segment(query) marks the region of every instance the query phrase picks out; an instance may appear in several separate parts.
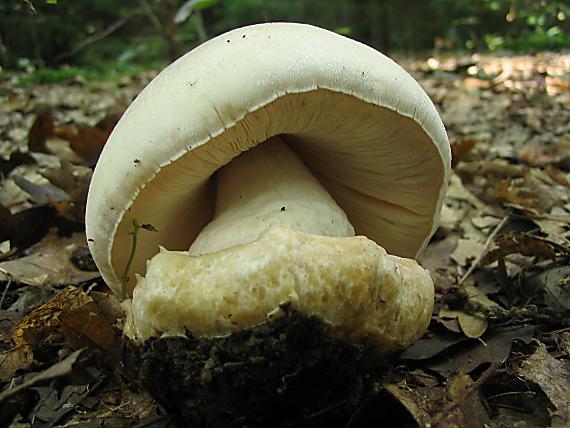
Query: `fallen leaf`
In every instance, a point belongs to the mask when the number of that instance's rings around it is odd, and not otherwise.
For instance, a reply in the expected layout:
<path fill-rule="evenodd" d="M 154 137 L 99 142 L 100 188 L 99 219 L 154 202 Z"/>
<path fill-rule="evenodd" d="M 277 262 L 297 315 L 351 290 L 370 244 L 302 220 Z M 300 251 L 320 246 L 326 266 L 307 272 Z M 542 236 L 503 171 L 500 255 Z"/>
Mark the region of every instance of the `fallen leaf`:
<path fill-rule="evenodd" d="M 522 188 L 522 181 L 516 181 L 513 179 L 504 179 L 499 181 L 498 186 L 490 193 L 493 197 L 504 201 L 510 203 L 526 207 L 535 208 L 537 205 L 536 195 Z"/>
<path fill-rule="evenodd" d="M 561 351 L 568 357 L 570 357 L 570 332 L 562 332 L 561 337 L 558 345 Z"/>
<path fill-rule="evenodd" d="M 60 419 L 64 415 L 75 408 L 77 405 L 90 389 L 90 385 L 67 385 L 60 391 L 59 391 L 50 386 L 44 387 L 38 387 L 32 388 L 38 393 L 40 397 L 37 404 L 30 412 L 34 420 L 41 421 L 51 426 Z"/>
<path fill-rule="evenodd" d="M 431 242 L 429 246 L 420 255 L 418 259 L 419 263 L 424 267 L 429 270 L 437 287 L 443 289 L 451 287 L 456 281 L 457 272 L 454 262 L 450 259 L 449 255 L 457 246 L 459 237 L 455 234 L 449 234 L 442 239 Z"/>
<path fill-rule="evenodd" d="M 450 318 L 448 319 L 440 317 L 436 320 L 448 330 L 455 333 L 462 333 L 462 331 L 457 318 Z"/>
<path fill-rule="evenodd" d="M 556 244 L 568 247 L 569 241 L 564 235 L 568 232 L 568 223 L 549 219 L 540 219 L 534 218 L 533 221 L 540 229 L 540 232 L 545 235 L 547 240 Z"/>
<path fill-rule="evenodd" d="M 535 329 L 531 326 L 516 326 L 510 327 L 496 328 L 487 332 L 482 341 L 473 341 L 467 342 L 462 346 L 454 348 L 454 352 L 448 352 L 442 355 L 442 359 L 429 366 L 431 369 L 446 377 L 454 373 L 468 374 L 478 367 L 485 363 L 496 364 L 502 364 L 508 358 L 512 345 L 513 340 L 517 339 L 527 343 L 532 339 Z"/>
<path fill-rule="evenodd" d="M 449 186 L 447 192 L 446 196 L 448 199 L 468 202 L 478 209 L 485 209 L 485 204 L 472 193 L 467 189 L 466 189 L 458 175 L 452 173 Z"/>
<path fill-rule="evenodd" d="M 481 400 L 479 391 L 471 391 L 474 383 L 472 378 L 468 375 L 464 374 L 460 374 L 451 378 L 447 383 L 445 394 L 446 401 L 451 404 L 452 403 L 455 407 L 445 415 L 437 425 L 441 427 L 453 427 L 477 428 L 485 426 L 490 422 L 489 416 Z"/>
<path fill-rule="evenodd" d="M 443 330 L 432 331 L 410 347 L 405 350 L 400 354 L 400 358 L 404 360 L 420 360 L 429 359 L 438 355 L 451 347 L 467 340 L 463 335 L 456 334 Z"/>
<path fill-rule="evenodd" d="M 36 286 L 53 286 L 76 285 L 92 280 L 100 276 L 99 272 L 82 271 L 73 264 L 71 260 L 73 252 L 77 247 L 86 246 L 86 239 L 83 233 L 75 233 L 70 237 L 66 238 L 55 235 L 49 235 L 29 250 L 29 255 L 13 260 L 0 262 L 0 280 L 9 276 L 20 283 Z"/>
<path fill-rule="evenodd" d="M 5 159 L 0 158 L 0 174 L 4 176 L 8 176 L 11 171 L 15 168 L 21 165 L 26 164 L 31 164 L 35 162 L 34 158 L 28 153 L 24 153 L 17 151 L 10 154 L 9 158 Z"/>
<path fill-rule="evenodd" d="M 473 384 L 472 378 L 468 375 L 464 374 L 460 374 L 450 379 L 447 385 L 446 390 L 446 397 L 449 401 L 460 402 L 464 401 L 469 391 L 469 387 Z"/>
<path fill-rule="evenodd" d="M 475 145 L 476 141 L 472 139 L 459 139 L 451 142 L 452 162 L 452 167 L 454 167 L 460 162 L 467 157 L 467 156 L 471 151 Z"/>
<path fill-rule="evenodd" d="M 119 332 L 116 332 L 112 325 L 116 325 L 117 319 L 110 323 L 105 317 L 97 303 L 95 301 L 91 301 L 73 309 L 65 310 L 60 314 L 59 318 L 62 330 L 67 342 L 71 344 L 74 348 L 81 348 L 85 347 L 94 348 L 101 348 L 115 363 L 119 361 L 121 344 Z"/>
<path fill-rule="evenodd" d="M 69 197 L 65 204 L 54 205 L 61 215 L 65 217 L 80 223 L 84 222 L 85 212 L 85 207 L 87 199 L 87 195 L 92 174 L 92 169 L 85 166 L 73 164 L 62 160 L 57 167 L 46 168 L 40 174 L 56 186 L 64 191 Z"/>
<path fill-rule="evenodd" d="M 465 209 L 463 208 L 453 207 L 447 203 L 442 206 L 440 217 L 439 228 L 444 229 L 448 232 L 450 232 L 454 230 L 465 216 Z"/>
<path fill-rule="evenodd" d="M 564 172 L 554 166 L 550 165 L 545 168 L 545 171 L 550 179 L 561 186 L 570 187 L 570 183 L 569 176 Z"/>
<path fill-rule="evenodd" d="M 83 125 L 76 127 L 56 127 L 54 130 L 54 135 L 69 142 L 72 150 L 84 159 L 90 164 L 95 164 L 108 138 L 114 127 L 120 118 L 121 114 L 114 114 L 106 117 L 94 126 Z"/>
<path fill-rule="evenodd" d="M 463 266 L 468 266 L 476 259 L 481 255 L 485 248 L 483 243 L 476 241 L 472 239 L 460 239 L 457 248 L 452 252 L 450 256 L 458 265 Z"/>
<path fill-rule="evenodd" d="M 59 332 L 59 315 L 64 311 L 79 307 L 92 300 L 80 288 L 68 287 L 62 291 L 50 301 L 32 312 L 23 319 L 14 327 L 11 338 L 16 346 L 24 346 L 29 345 L 33 348 L 39 345 L 43 345 L 60 341 L 62 336 Z"/>
<path fill-rule="evenodd" d="M 34 357 L 33 352 L 30 346 L 25 345 L 23 346 L 15 347 L 0 353 L 0 382 L 6 382 L 15 376 L 17 371 L 29 368 L 34 362 Z"/>
<path fill-rule="evenodd" d="M 513 164 L 504 159 L 490 159 L 488 160 L 480 160 L 458 165 L 457 174 L 461 176 L 462 180 L 472 181 L 478 177 L 484 177 L 488 180 L 492 178 L 493 180 L 510 179 L 519 177 L 523 178 L 528 168 L 527 166 Z"/>
<path fill-rule="evenodd" d="M 524 361 L 518 371 L 519 375 L 529 381 L 533 382 L 539 386 L 554 406 L 559 417 L 566 423 L 570 423 L 570 365 L 551 356 L 547 351 L 546 347 L 542 342 L 538 342 L 538 345 L 534 353 Z"/>
<path fill-rule="evenodd" d="M 48 233 L 49 227 L 55 223 L 55 210 L 51 207 L 45 206 L 32 208 L 12 214 L 9 209 L 0 204 L 0 241 L 8 240 L 13 248 L 19 250 L 23 250 L 36 243 Z"/>
<path fill-rule="evenodd" d="M 486 229 L 493 228 L 499 224 L 501 220 L 501 219 L 496 217 L 490 216 L 476 216 L 470 219 L 473 225 L 480 229 Z"/>
<path fill-rule="evenodd" d="M 544 297 L 547 304 L 556 311 L 565 311 L 570 310 L 570 266 L 566 265 L 545 270 L 534 277 L 527 280 L 533 289 L 537 289 L 544 290 Z"/>
<path fill-rule="evenodd" d="M 54 122 L 53 113 L 50 111 L 44 111 L 39 114 L 34 121 L 28 135 L 28 150 L 32 152 L 39 152 L 48 153 L 49 151 L 46 144 L 48 139 L 54 135 Z"/>
<path fill-rule="evenodd" d="M 493 241 L 492 245 L 483 257 L 481 261 L 481 265 L 487 265 L 514 253 L 522 255 L 554 260 L 562 252 L 566 252 L 563 248 L 540 237 L 535 236 L 525 232 L 505 232 L 498 235 Z"/>
<path fill-rule="evenodd" d="M 30 195 L 30 198 L 34 204 L 38 206 L 45 205 L 52 203 L 57 203 L 69 201 L 70 197 L 67 193 L 58 187 L 48 182 L 47 183 L 37 184 L 30 181 L 23 177 L 17 175 L 13 175 L 12 178 L 19 187 Z"/>
<path fill-rule="evenodd" d="M 429 400 L 418 392 L 410 388 L 406 387 L 405 383 L 393 384 L 384 385 L 384 390 L 394 399 L 403 406 L 412 417 L 418 426 L 427 426 L 430 418 L 429 415 L 428 410 L 430 406 Z"/>
<path fill-rule="evenodd" d="M 10 397 L 16 394 L 41 382 L 67 375 L 71 373 L 74 365 L 82 352 L 82 349 L 74 352 L 61 361 L 53 365 L 47 369 L 33 376 L 22 384 L 6 390 L 0 393 L 0 403 L 1 403 Z"/>
<path fill-rule="evenodd" d="M 457 319 L 462 332 L 469 338 L 478 338 L 482 336 L 487 329 L 488 323 L 484 316 L 479 314 L 471 314 L 458 310 L 450 310 L 446 308 L 442 308 L 439 313 L 439 317 L 450 319 Z"/>

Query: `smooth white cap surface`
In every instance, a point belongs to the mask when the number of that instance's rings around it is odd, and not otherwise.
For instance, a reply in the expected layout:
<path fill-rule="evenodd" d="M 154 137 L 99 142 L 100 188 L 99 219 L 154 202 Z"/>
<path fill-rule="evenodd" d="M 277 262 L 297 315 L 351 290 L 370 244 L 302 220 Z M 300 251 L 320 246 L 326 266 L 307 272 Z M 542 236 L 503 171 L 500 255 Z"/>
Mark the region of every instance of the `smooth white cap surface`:
<path fill-rule="evenodd" d="M 146 262 L 163 246 L 170 250 L 186 250 L 213 214 L 212 174 L 242 152 L 280 133 L 347 214 L 357 233 L 368 237 L 399 257 L 414 257 L 424 247 L 435 230 L 450 169 L 450 150 L 444 127 L 434 106 L 417 82 L 393 61 L 371 48 L 340 35 L 304 24 L 272 23 L 239 28 L 210 40 L 173 63 L 148 85 L 127 110 L 110 137 L 97 164 L 88 196 L 86 227 L 90 250 L 106 282 L 117 292 L 120 288 L 120 278 L 131 249 L 132 220 L 154 226 L 159 232 L 139 231 L 137 248 L 130 275 L 144 274 Z"/>

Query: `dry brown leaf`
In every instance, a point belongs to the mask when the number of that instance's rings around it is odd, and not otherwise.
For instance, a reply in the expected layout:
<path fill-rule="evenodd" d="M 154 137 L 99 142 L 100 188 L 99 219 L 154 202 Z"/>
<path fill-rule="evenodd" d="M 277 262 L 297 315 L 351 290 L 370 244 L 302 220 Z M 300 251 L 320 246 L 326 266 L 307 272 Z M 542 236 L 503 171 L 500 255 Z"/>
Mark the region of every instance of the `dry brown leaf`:
<path fill-rule="evenodd" d="M 79 288 L 69 287 L 62 291 L 49 302 L 32 312 L 19 322 L 14 328 L 12 332 L 12 340 L 16 346 L 25 346 L 29 345 L 33 347 L 42 344 L 47 344 L 58 341 L 62 338 L 59 332 L 59 316 L 63 311 L 70 310 L 81 306 L 90 301 L 92 299 Z"/>
<path fill-rule="evenodd" d="M 501 219 L 496 217 L 490 216 L 477 216 L 472 218 L 471 219 L 471 223 L 476 227 L 479 229 L 487 229 L 496 227 L 501 221 Z"/>
<path fill-rule="evenodd" d="M 28 150 L 32 152 L 37 152 L 48 153 L 49 151 L 46 145 L 48 139 L 54 135 L 54 119 L 51 111 L 44 111 L 37 116 L 33 123 L 28 135 Z"/>
<path fill-rule="evenodd" d="M 87 166 L 77 165 L 61 160 L 57 168 L 48 168 L 41 172 L 41 175 L 50 181 L 51 183 L 60 188 L 68 195 L 68 199 L 57 204 L 52 201 L 51 203 L 63 217 L 70 219 L 79 223 L 84 222 L 86 199 L 93 170 Z"/>
<path fill-rule="evenodd" d="M 112 326 L 117 322 L 109 323 L 98 305 L 95 301 L 90 301 L 79 307 L 63 311 L 59 317 L 63 333 L 67 341 L 76 349 L 98 347 L 102 349 L 116 361 L 120 360 L 120 342 Z"/>
<path fill-rule="evenodd" d="M 54 235 L 49 235 L 29 250 L 30 254 L 15 260 L 0 262 L 0 280 L 8 276 L 20 283 L 36 286 L 54 286 L 77 285 L 100 277 L 99 271 L 83 271 L 77 268 L 71 261 L 72 254 L 77 248 L 86 246 L 86 239 L 83 233 L 77 233 L 67 238 Z"/>
<path fill-rule="evenodd" d="M 428 410 L 430 406 L 429 400 L 416 391 L 406 386 L 405 381 L 397 385 L 393 384 L 384 385 L 384 388 L 391 396 L 405 408 L 419 426 L 427 426 L 430 418 Z"/>
<path fill-rule="evenodd" d="M 570 182 L 569 177 L 567 173 L 552 165 L 548 165 L 545 169 L 545 171 L 548 175 L 551 180 L 558 184 L 566 187 L 570 187 Z"/>
<path fill-rule="evenodd" d="M 31 346 L 26 345 L 22 346 L 18 346 L 2 352 L 0 352 L 0 382 L 6 382 L 15 376 L 17 371 L 27 369 L 35 362 L 33 352 Z"/>
<path fill-rule="evenodd" d="M 456 334 L 446 331 L 434 330 L 425 336 L 413 345 L 402 352 L 399 358 L 406 360 L 423 360 L 431 358 L 442 353 L 452 347 L 460 343 L 468 340 L 462 335 Z"/>
<path fill-rule="evenodd" d="M 544 259 L 550 259 L 554 260 L 560 253 L 564 251 L 561 247 L 542 238 L 534 236 L 524 232 L 507 232 L 500 234 L 495 238 L 491 247 L 483 257 L 481 261 L 481 265 L 486 265 L 501 259 L 510 254 L 520 254 L 526 256 L 532 256 Z"/>
<path fill-rule="evenodd" d="M 485 204 L 480 200 L 464 186 L 462 181 L 456 173 L 451 175 L 450 182 L 446 196 L 448 199 L 468 202 L 476 208 L 481 209 L 485 209 Z"/>
<path fill-rule="evenodd" d="M 510 179 L 504 179 L 499 181 L 498 186 L 491 193 L 492 196 L 505 202 L 531 208 L 535 208 L 537 203 L 535 195 L 524 191 L 520 187 L 521 182 Z"/>
<path fill-rule="evenodd" d="M 477 428 L 485 426 L 490 422 L 489 416 L 482 402 L 478 391 L 473 392 L 472 389 L 474 383 L 471 377 L 465 374 L 459 374 L 448 381 L 446 389 L 446 397 L 447 401 L 457 406 L 448 412 L 437 425 L 439 427 L 452 427 Z"/>
<path fill-rule="evenodd" d="M 95 126 L 84 125 L 79 127 L 57 127 L 53 130 L 54 135 L 69 142 L 72 150 L 84 159 L 91 164 L 95 164 L 109 136 L 120 117 L 118 113 L 106 117 Z"/>
<path fill-rule="evenodd" d="M 466 398 L 469 388 L 473 383 L 472 378 L 468 375 L 464 374 L 460 374 L 452 378 L 448 383 L 446 389 L 446 396 L 448 400 L 453 401 L 457 401 L 461 402 Z"/>
<path fill-rule="evenodd" d="M 488 325 L 487 321 L 482 314 L 471 314 L 458 310 L 450 310 L 446 308 L 442 308 L 439 313 L 439 317 L 445 319 L 457 319 L 459 326 L 466 337 L 473 338 L 479 338 L 486 332 Z"/>
<path fill-rule="evenodd" d="M 477 303 L 481 307 L 491 311 L 499 306 L 497 303 L 488 298 L 486 294 L 474 285 L 469 283 L 464 283 L 463 287 L 468 297 L 469 301 Z"/>
<path fill-rule="evenodd" d="M 9 240 L 11 248 L 19 250 L 23 250 L 36 243 L 47 233 L 50 226 L 54 221 L 54 215 L 53 208 L 46 206 L 32 208 L 12 214 L 9 209 L 0 205 L 0 241 Z"/>
<path fill-rule="evenodd" d="M 59 377 L 64 376 L 72 372 L 74 365 L 82 351 L 78 350 L 68 356 L 63 360 L 57 363 L 45 370 L 33 376 L 22 384 L 10 389 L 7 389 L 0 393 L 0 403 L 1 403 L 11 396 L 36 384 L 40 382 Z"/>
<path fill-rule="evenodd" d="M 484 244 L 475 240 L 471 239 L 460 239 L 457 248 L 452 252 L 450 256 L 458 265 L 462 266 L 466 266 L 470 265 L 473 261 L 479 257 L 484 250 Z"/>
<path fill-rule="evenodd" d="M 30 346 L 32 350 L 36 347 L 51 343 L 61 342 L 63 339 L 77 349 L 86 348 L 103 350 L 113 363 L 120 359 L 120 332 L 115 327 L 118 317 L 123 315 L 118 308 L 118 303 L 113 301 L 112 297 L 104 297 L 101 292 L 95 294 L 96 301 L 80 289 L 71 287 L 64 290 L 48 303 L 34 311 L 18 323 L 13 329 L 12 340 L 19 347 Z"/>
<path fill-rule="evenodd" d="M 524 326 L 517 326 L 497 328 L 488 331 L 483 338 L 484 342 L 478 341 L 469 341 L 460 349 L 452 350 L 442 355 L 442 359 L 438 360 L 429 367 L 431 369 L 446 377 L 452 374 L 457 373 L 468 374 L 483 364 L 489 363 L 494 364 L 502 364 L 509 356 L 513 340 L 518 339 L 528 343 L 534 335 L 534 327 Z"/>
<path fill-rule="evenodd" d="M 475 145 L 476 141 L 472 139 L 459 139 L 451 142 L 452 162 L 452 167 L 455 167 L 456 165 L 467 157 Z"/>
<path fill-rule="evenodd" d="M 566 362 L 557 359 L 551 356 L 543 343 L 539 342 L 534 353 L 524 361 L 518 372 L 520 376 L 538 385 L 555 407 L 557 415 L 566 423 L 570 424 L 570 365 Z"/>
<path fill-rule="evenodd" d="M 448 318 L 450 319 L 440 317 L 436 320 L 441 324 L 448 330 L 455 333 L 462 333 L 462 331 L 457 318 Z"/>
<path fill-rule="evenodd" d="M 482 160 L 459 164 L 456 172 L 465 180 L 469 180 L 471 181 L 477 177 L 484 177 L 495 180 L 512 178 L 523 177 L 528 167 L 521 165 L 513 164 L 503 159 L 493 159 L 489 160 Z"/>
<path fill-rule="evenodd" d="M 570 357 L 570 332 L 562 332 L 560 336 L 560 340 L 558 345 L 561 351 L 568 357 Z"/>
<path fill-rule="evenodd" d="M 565 311 L 570 311 L 570 266 L 566 265 L 545 270 L 534 277 L 529 279 L 528 283 L 535 286 L 535 288 L 544 291 L 544 299 L 546 304 L 555 311 L 564 314 Z"/>
<path fill-rule="evenodd" d="M 444 203 L 441 210 L 439 228 L 445 230 L 446 233 L 454 230 L 465 216 L 465 208 L 458 208 Z"/>

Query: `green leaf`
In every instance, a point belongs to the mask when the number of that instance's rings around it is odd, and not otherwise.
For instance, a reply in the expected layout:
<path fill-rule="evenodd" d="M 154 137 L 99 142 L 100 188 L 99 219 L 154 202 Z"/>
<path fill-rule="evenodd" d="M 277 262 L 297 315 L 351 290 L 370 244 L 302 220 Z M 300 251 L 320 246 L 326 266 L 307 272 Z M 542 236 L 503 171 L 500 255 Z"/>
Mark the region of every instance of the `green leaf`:
<path fill-rule="evenodd" d="M 341 35 L 343 35 L 347 36 L 351 34 L 352 32 L 352 31 L 351 27 L 347 26 L 343 27 L 339 27 L 334 29 L 335 32 Z"/>
<path fill-rule="evenodd" d="M 203 10 L 211 7 L 217 4 L 218 2 L 218 0 L 199 0 L 195 5 L 195 9 L 198 10 Z"/>
<path fill-rule="evenodd" d="M 46 0 L 47 5 L 48 4 L 57 5 L 58 0 Z"/>

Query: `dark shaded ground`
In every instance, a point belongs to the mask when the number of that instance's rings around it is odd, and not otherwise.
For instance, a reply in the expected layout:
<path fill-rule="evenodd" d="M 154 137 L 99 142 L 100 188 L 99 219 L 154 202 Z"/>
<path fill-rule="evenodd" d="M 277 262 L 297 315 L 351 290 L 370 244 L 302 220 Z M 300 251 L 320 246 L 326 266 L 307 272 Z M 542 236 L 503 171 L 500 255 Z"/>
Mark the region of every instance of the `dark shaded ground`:
<path fill-rule="evenodd" d="M 447 58 L 401 62 L 417 78 L 435 102 L 448 129 L 454 155 L 454 171 L 438 231 L 419 261 L 431 271 L 437 288 L 436 305 L 428 332 L 416 345 L 388 359 L 338 343 L 322 335 L 320 323 L 290 313 L 277 322 L 214 341 L 173 339 L 147 344 L 142 363 L 129 364 L 129 371 L 119 362 L 124 351 L 130 363 L 135 355 L 122 338 L 116 320 L 122 316 L 115 299 L 108 293 L 86 251 L 83 223 L 84 202 L 94 159 L 116 117 L 153 75 L 149 74 L 115 83 L 87 83 L 79 79 L 64 85 L 18 87 L 13 80 L 0 80 L 0 339 L 0 425 L 23 427 L 66 426 L 113 427 L 174 426 L 171 402 L 178 401 L 197 426 L 230 426 L 233 421 L 251 426 L 366 426 L 391 422 L 393 426 L 531 427 L 566 426 L 570 423 L 570 199 L 570 56 L 542 54 L 531 57 L 489 57 Z M 155 385 L 160 405 L 139 387 L 141 376 Z M 186 376 L 171 376 L 179 367 Z M 170 356 L 159 366 L 157 357 Z"/>
<path fill-rule="evenodd" d="M 372 377 L 372 371 L 366 364 L 366 350 L 361 347 L 351 346 L 334 340 L 327 334 L 324 326 L 318 319 L 305 317 L 286 308 L 285 314 L 273 321 L 225 337 L 212 339 L 176 338 L 150 340 L 142 347 L 135 345 L 129 347 L 124 360 L 134 378 L 139 380 L 173 413 L 197 427 L 212 427 L 270 426 L 281 427 L 310 426 L 363 426 L 352 418 L 366 397 L 373 395 L 380 386 L 381 376 Z"/>

